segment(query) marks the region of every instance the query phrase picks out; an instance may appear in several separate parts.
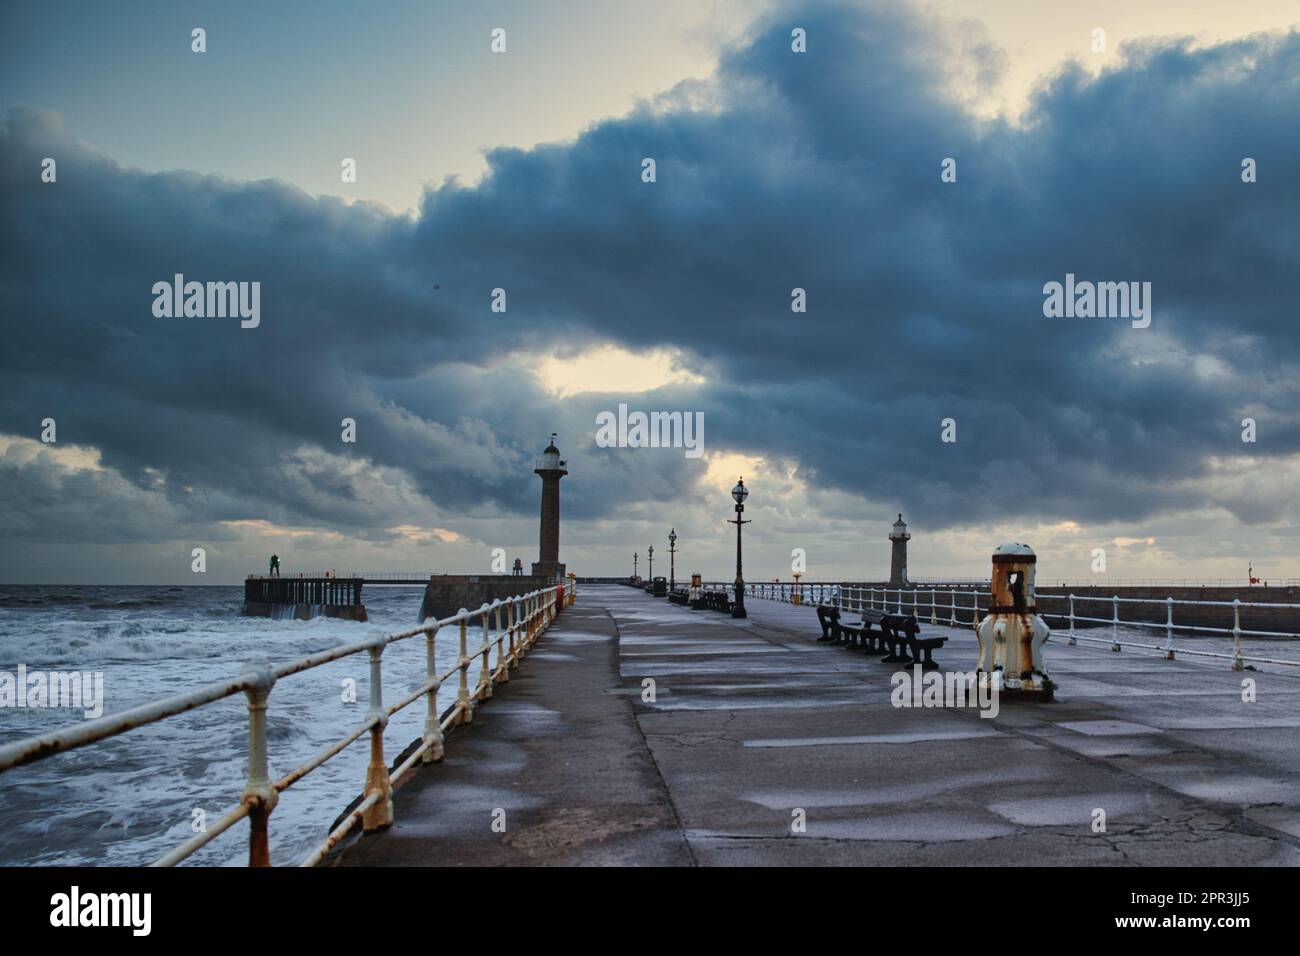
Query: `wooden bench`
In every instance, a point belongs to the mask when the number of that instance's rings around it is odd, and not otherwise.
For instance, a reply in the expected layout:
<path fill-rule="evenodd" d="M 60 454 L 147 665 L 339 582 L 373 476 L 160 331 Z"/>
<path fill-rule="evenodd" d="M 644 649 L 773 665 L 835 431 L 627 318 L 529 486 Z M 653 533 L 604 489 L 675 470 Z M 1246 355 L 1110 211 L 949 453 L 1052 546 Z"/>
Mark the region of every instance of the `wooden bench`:
<path fill-rule="evenodd" d="M 946 643 L 947 638 L 942 636 L 920 637 L 920 630 L 915 615 L 887 615 L 882 625 L 886 630 L 884 641 L 889 650 L 889 654 L 880 659 L 884 662 L 897 663 L 919 663 L 923 670 L 933 670 L 939 666 L 932 658 L 933 651 Z"/>
<path fill-rule="evenodd" d="M 728 613 L 732 611 L 732 605 L 725 591 L 719 590 L 708 590 L 702 592 L 700 601 L 696 605 L 697 609 L 705 609 Z"/>
<path fill-rule="evenodd" d="M 918 661 L 924 670 L 936 669 L 939 665 L 932 660 L 932 652 L 946 644 L 947 638 L 942 636 L 922 637 L 916 617 L 912 615 L 903 615 L 863 608 L 860 622 L 845 621 L 840 609 L 833 605 L 818 605 L 816 614 L 823 633 L 818 642 L 864 650 L 867 654 L 877 654 L 887 651 L 886 656 L 880 658 L 883 662 L 909 664 Z"/>
<path fill-rule="evenodd" d="M 678 588 L 668 594 L 668 600 L 672 603 L 686 606 L 689 602 L 689 593 L 687 590 Z"/>
<path fill-rule="evenodd" d="M 932 651 L 939 648 L 946 643 L 947 638 L 942 636 L 919 637 L 919 629 L 916 625 L 915 617 L 909 618 L 912 630 L 907 639 L 912 652 L 913 659 L 919 661 L 923 670 L 931 670 L 936 669 L 940 666 L 932 659 Z"/>
<path fill-rule="evenodd" d="M 832 605 L 818 605 L 816 609 L 818 620 L 822 630 L 822 635 L 817 642 L 830 642 L 836 639 L 833 633 L 838 626 L 839 618 L 839 609 Z"/>
<path fill-rule="evenodd" d="M 864 646 L 864 635 L 870 631 L 870 622 L 856 622 L 846 621 L 842 617 L 835 627 L 836 636 L 833 645 L 849 648 L 860 648 Z"/>
<path fill-rule="evenodd" d="M 822 629 L 822 637 L 818 638 L 818 642 L 830 643 L 834 645 L 870 651 L 883 648 L 877 641 L 884 633 L 871 630 L 873 625 L 879 627 L 885 615 L 881 612 L 873 611 L 868 609 L 860 612 L 862 620 L 857 622 L 848 621 L 843 618 L 839 608 L 832 605 L 819 605 L 817 609 L 818 619 Z"/>
<path fill-rule="evenodd" d="M 866 653 L 879 653 L 885 649 L 885 639 L 888 633 L 887 622 L 890 616 L 885 612 L 868 609 L 861 610 L 862 626 L 861 645 Z M 873 624 L 876 629 L 872 629 Z"/>

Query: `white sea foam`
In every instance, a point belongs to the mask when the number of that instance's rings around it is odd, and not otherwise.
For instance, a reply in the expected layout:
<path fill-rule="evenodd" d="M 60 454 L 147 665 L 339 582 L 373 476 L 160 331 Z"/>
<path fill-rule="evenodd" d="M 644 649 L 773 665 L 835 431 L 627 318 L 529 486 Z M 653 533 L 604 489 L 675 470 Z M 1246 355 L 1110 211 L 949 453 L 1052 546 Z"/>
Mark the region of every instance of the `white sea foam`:
<path fill-rule="evenodd" d="M 371 620 L 366 625 L 319 617 L 307 622 L 240 617 L 241 588 L 6 588 L 0 589 L 0 669 L 17 667 L 103 671 L 106 714 L 236 675 L 251 656 L 264 653 L 273 661 L 290 659 L 366 636 L 374 628 L 390 631 L 412 626 L 420 604 L 420 588 L 369 588 L 364 594 Z M 246 707 L 241 695 L 90 746 L 5 772 L 1 779 L 7 798 L 0 802 L 0 865 L 60 864 L 127 865 L 146 863 L 193 835 L 193 810 L 204 810 L 209 825 L 238 803 L 246 775 Z M 272 777 L 282 776 L 337 740 L 364 719 L 369 693 L 366 655 L 358 655 L 280 681 L 271 694 L 268 726 Z M 365 737 L 284 793 L 270 823 L 272 858 L 278 865 L 298 862 L 323 838 L 333 820 L 362 789 L 368 753 Z M 384 699 L 390 704 L 424 681 L 425 642 L 417 638 L 391 645 L 384 654 Z M 0 716 L 0 744 L 56 729 L 76 720 L 68 711 L 7 709 Z M 419 701 L 393 717 L 384 736 L 389 761 L 421 734 L 426 707 Z M 209 865 L 240 865 L 246 860 L 246 826 L 238 825 L 191 858 Z M 437 642 L 440 667 L 451 667 L 456 657 L 456 636 L 447 632 Z M 342 681 L 355 678 L 357 704 L 342 703 Z M 454 680 L 440 692 L 439 710 L 454 702 Z"/>

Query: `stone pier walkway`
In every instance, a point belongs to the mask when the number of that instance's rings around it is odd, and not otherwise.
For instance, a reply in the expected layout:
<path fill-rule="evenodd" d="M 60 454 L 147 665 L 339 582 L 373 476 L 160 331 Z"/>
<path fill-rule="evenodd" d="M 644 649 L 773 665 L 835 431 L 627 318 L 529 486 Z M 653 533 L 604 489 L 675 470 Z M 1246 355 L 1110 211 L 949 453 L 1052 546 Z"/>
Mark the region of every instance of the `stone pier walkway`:
<path fill-rule="evenodd" d="M 896 667 L 855 651 L 821 645 L 813 611 L 753 599 L 747 621 L 676 606 L 626 587 L 588 587 L 471 725 L 450 735 L 445 763 L 421 771 L 395 795 L 395 825 L 384 833 L 353 840 L 331 861 L 342 865 L 982 865 L 1300 865 L 1300 675 L 1231 671 L 1225 662 L 1201 664 L 1050 640 L 1045 659 L 1060 688 L 1056 704 L 1004 704 L 992 720 L 973 710 L 893 707 L 890 697 Z M 945 670 L 971 670 L 976 654 L 972 631 L 924 625 L 951 638 L 936 658 Z M 1254 703 L 1242 701 L 1244 678 L 1256 681 Z M 646 678 L 654 680 L 655 702 L 640 699 Z M 497 811 L 505 811 L 505 833 L 491 829 Z"/>

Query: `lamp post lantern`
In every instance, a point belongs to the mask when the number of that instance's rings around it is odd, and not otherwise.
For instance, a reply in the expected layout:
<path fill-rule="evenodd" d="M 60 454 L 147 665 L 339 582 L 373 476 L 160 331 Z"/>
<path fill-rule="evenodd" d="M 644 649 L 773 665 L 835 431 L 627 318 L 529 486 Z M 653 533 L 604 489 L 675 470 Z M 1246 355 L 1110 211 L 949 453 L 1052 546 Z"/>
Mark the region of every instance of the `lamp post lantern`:
<path fill-rule="evenodd" d="M 670 546 L 670 578 L 669 587 L 670 593 L 675 587 L 675 543 L 677 539 L 674 527 L 670 532 L 668 538 Z"/>
<path fill-rule="evenodd" d="M 737 525 L 737 541 L 735 591 L 732 613 L 732 618 L 747 618 L 744 602 L 744 586 L 742 566 L 742 527 L 744 523 L 751 523 L 741 517 L 744 511 L 744 502 L 748 495 L 748 490 L 743 485 L 743 476 L 732 490 L 732 496 L 735 501 L 736 520 L 727 522 Z"/>
<path fill-rule="evenodd" d="M 653 556 L 654 550 L 653 545 L 648 547 L 648 559 L 649 565 L 648 576 L 650 577 L 652 585 L 654 580 L 653 571 Z"/>

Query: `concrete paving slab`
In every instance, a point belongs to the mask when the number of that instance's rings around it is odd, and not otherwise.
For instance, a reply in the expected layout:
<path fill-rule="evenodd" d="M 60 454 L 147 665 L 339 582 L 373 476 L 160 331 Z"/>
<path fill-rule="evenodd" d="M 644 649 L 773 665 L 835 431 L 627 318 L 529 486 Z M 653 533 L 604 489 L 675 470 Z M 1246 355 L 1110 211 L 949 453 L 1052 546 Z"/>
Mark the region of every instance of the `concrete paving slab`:
<path fill-rule="evenodd" d="M 812 609 L 751 600 L 743 639 L 765 638 L 786 651 L 740 661 L 703 656 L 684 668 L 671 661 L 624 660 L 624 678 L 651 676 L 676 694 L 673 705 L 637 705 L 642 728 L 674 800 L 695 857 L 701 864 L 888 865 L 919 863 L 1090 865 L 1294 864 L 1300 857 L 1290 815 L 1241 816 L 1241 799 L 1275 811 L 1277 799 L 1295 806 L 1300 795 L 1279 792 L 1296 781 L 1300 755 L 1282 742 L 1261 749 L 1242 736 L 1199 742 L 1184 727 L 1282 728 L 1296 717 L 1300 679 L 1269 674 L 1271 707 L 1248 709 L 1241 703 L 1241 674 L 1196 663 L 1112 652 L 1104 645 L 1048 643 L 1048 665 L 1060 687 L 1057 703 L 1004 705 L 995 719 L 981 719 L 972 711 L 893 708 L 889 698 L 894 667 L 864 654 L 815 642 L 819 632 Z M 977 644 L 970 630 L 923 624 L 923 630 L 950 638 L 937 657 L 950 670 L 973 668 Z M 773 733 L 772 714 L 737 705 L 729 684 L 750 688 L 744 703 L 761 694 L 794 705 L 780 710 L 778 733 Z M 798 643 L 821 652 L 820 665 L 787 652 Z M 611 601 L 611 612 L 622 622 L 620 604 L 641 599 L 631 591 Z M 800 808 L 807 817 L 804 831 L 793 833 L 791 813 Z M 1094 832 L 1094 810 L 1106 813 L 1106 832 Z M 622 628 L 622 640 L 643 640 L 634 624 Z M 1273 771 L 1279 760 L 1287 766 L 1285 779 Z"/>
<path fill-rule="evenodd" d="M 690 865 L 693 861 L 679 827 L 669 797 L 636 724 L 627 694 L 604 694 L 607 689 L 625 690 L 618 674 L 617 628 L 602 607 L 587 605 L 568 608 L 490 701 L 482 702 L 472 723 L 448 733 L 445 760 L 418 770 L 394 795 L 394 824 L 386 831 L 351 839 L 328 862 L 334 865 L 361 866 L 425 865 Z M 493 814 L 504 810 L 505 832 L 493 832 Z"/>
<path fill-rule="evenodd" d="M 990 718 L 969 707 L 898 707 L 891 698 L 899 668 L 870 655 L 821 643 L 813 609 L 750 599 L 748 620 L 672 605 L 628 587 L 582 588 L 578 603 L 470 725 L 449 737 L 446 763 L 420 771 L 395 797 L 396 823 L 387 833 L 355 841 L 339 857 L 346 864 L 452 863 L 456 864 L 881 865 L 1300 865 L 1300 674 L 1234 672 L 1223 662 L 1167 660 L 1155 654 L 1113 653 L 1105 644 L 1049 642 L 1044 653 L 1059 690 L 1056 703 L 1006 703 Z M 950 638 L 935 658 L 949 671 L 974 669 L 977 643 L 971 630 L 923 622 L 923 631 Z M 507 834 L 489 832 L 490 808 L 509 806 Z M 644 679 L 654 679 L 654 700 L 643 700 Z M 1242 681 L 1255 681 L 1253 701 Z"/>

